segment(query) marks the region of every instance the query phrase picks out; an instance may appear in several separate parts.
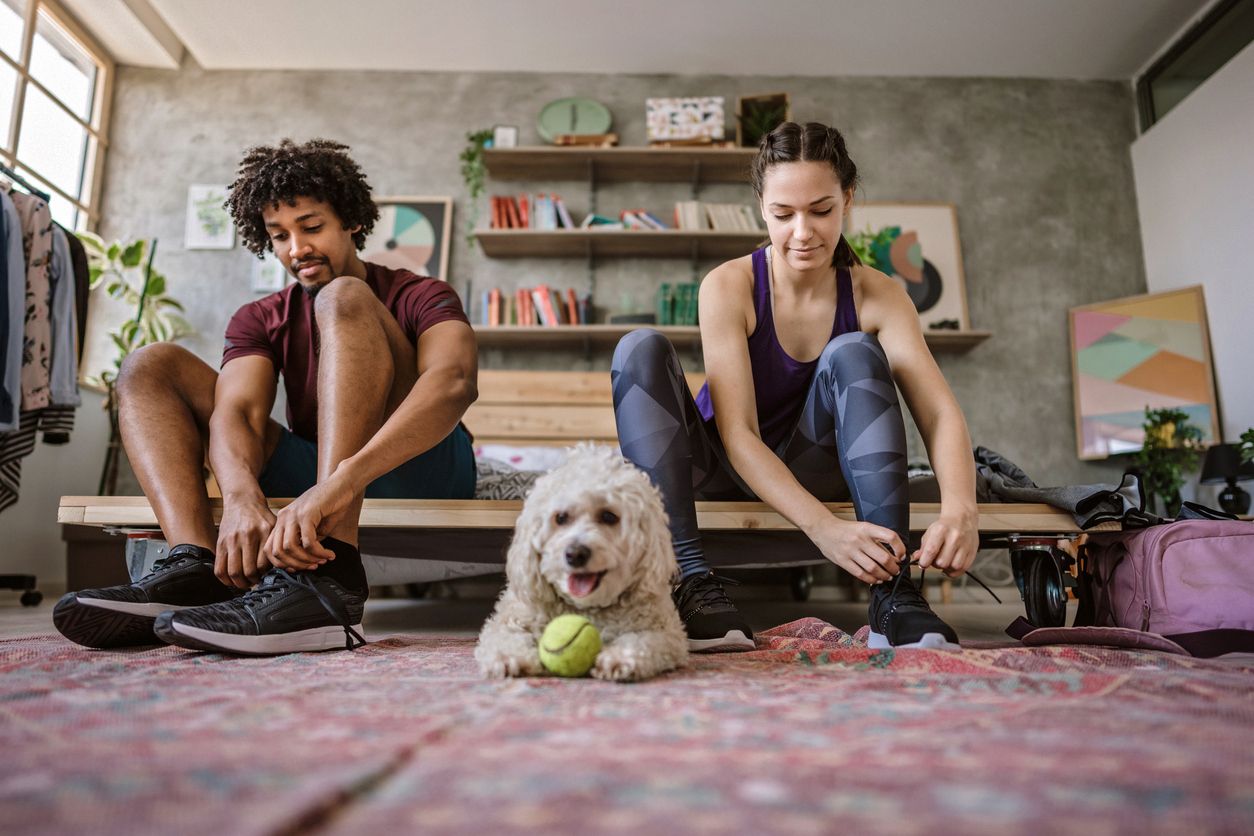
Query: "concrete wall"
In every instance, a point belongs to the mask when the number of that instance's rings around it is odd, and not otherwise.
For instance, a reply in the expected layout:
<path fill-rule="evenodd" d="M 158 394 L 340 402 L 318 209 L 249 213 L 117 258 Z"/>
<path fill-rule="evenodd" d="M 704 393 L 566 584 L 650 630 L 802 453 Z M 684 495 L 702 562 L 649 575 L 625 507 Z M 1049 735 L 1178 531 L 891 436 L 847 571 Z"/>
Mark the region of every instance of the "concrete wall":
<path fill-rule="evenodd" d="M 449 194 L 458 198 L 450 276 L 460 290 L 547 282 L 582 289 L 589 283 L 582 260 L 490 260 L 468 249 L 460 235 L 466 207 L 456 159 L 467 131 L 503 123 L 521 127 L 521 144 L 535 144 L 534 117 L 544 103 L 564 95 L 590 95 L 609 105 L 624 145 L 644 143 L 644 98 L 651 96 L 724 95 L 788 90 L 794 119 L 830 121 L 843 129 L 871 200 L 951 202 L 957 205 L 971 321 L 995 336 L 969 354 L 940 356 L 941 366 L 967 413 L 975 441 L 1005 453 L 1044 484 L 1112 480 L 1121 465 L 1080 463 L 1075 454 L 1066 312 L 1070 306 L 1144 291 L 1145 284 L 1128 147 L 1135 136 L 1131 90 L 1127 84 L 973 79 L 711 77 L 388 73 L 206 72 L 190 65 L 179 71 L 119 69 L 101 229 L 105 237 L 160 236 L 159 265 L 202 334 L 188 344 L 213 363 L 220 354 L 222 330 L 232 311 L 254 297 L 249 288 L 250 256 L 240 248 L 227 252 L 181 250 L 187 184 L 229 182 L 244 147 L 281 138 L 333 137 L 349 143 L 378 194 Z M 691 278 L 692 264 L 673 260 L 607 260 L 598 265 L 596 295 L 601 307 L 648 309 L 658 283 Z M 484 367 L 608 368 L 608 352 L 489 352 L 482 357 Z M 598 198 L 602 211 L 642 205 L 663 213 L 690 193 L 684 184 L 606 187 Z M 33 567 L 52 579 L 62 572 L 54 526 L 42 541 L 0 558 L 0 568 Z M 587 188 L 579 183 L 489 183 L 489 191 L 561 190 L 576 216 L 587 208 Z M 750 201 L 748 186 L 723 185 L 704 190 L 705 199 Z"/>
<path fill-rule="evenodd" d="M 1254 149 L 1248 140 L 1254 136 L 1254 46 L 1250 44 L 1133 144 L 1132 153 L 1149 291 L 1156 292 L 1200 284 L 1204 288 L 1225 440 L 1236 441 L 1242 431 L 1254 425 L 1254 386 L 1250 385 L 1247 366 L 1254 357 L 1254 333 L 1248 324 L 1254 279 L 1249 250 L 1251 221 L 1254 217 Z"/>

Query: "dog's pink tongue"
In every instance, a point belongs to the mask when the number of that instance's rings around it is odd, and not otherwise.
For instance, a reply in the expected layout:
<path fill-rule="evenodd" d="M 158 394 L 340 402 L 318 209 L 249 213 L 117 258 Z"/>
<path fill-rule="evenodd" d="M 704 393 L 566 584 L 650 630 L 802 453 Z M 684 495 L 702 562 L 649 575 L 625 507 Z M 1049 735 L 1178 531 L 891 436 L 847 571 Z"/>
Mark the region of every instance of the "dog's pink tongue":
<path fill-rule="evenodd" d="M 570 595 L 577 598 L 581 598 L 587 596 L 594 590 L 597 585 L 599 578 L 598 574 L 594 573 L 575 573 L 568 576 L 568 591 Z"/>

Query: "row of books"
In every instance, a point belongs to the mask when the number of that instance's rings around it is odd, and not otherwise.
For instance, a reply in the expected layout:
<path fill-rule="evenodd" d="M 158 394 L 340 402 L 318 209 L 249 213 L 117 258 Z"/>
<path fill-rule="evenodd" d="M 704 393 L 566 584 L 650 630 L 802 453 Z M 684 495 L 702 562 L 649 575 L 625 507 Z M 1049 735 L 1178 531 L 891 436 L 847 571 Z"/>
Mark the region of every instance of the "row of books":
<path fill-rule="evenodd" d="M 656 320 L 658 325 L 698 325 L 698 282 L 672 284 L 666 283 L 661 284 L 656 296 Z"/>
<path fill-rule="evenodd" d="M 762 229 L 757 212 L 752 206 L 743 204 L 708 203 L 699 201 L 682 201 L 675 204 L 676 227 L 681 230 L 700 230 L 711 229 L 717 231 L 758 231 Z"/>
<path fill-rule="evenodd" d="M 675 203 L 673 228 L 647 209 L 622 209 L 617 219 L 591 212 L 578 224 L 578 228 L 646 230 L 670 230 L 760 231 L 761 227 L 756 213 L 750 205 L 683 201 Z M 560 196 L 550 193 L 524 194 L 516 195 L 495 195 L 491 197 L 491 215 L 490 224 L 492 229 L 523 229 L 544 230 L 575 229 L 576 224 Z"/>
<path fill-rule="evenodd" d="M 564 228 L 574 228 L 573 219 L 559 195 L 540 193 L 532 195 L 524 193 L 517 196 L 509 195 L 495 195 L 490 198 L 491 212 L 490 224 L 492 229 L 525 229 L 552 230 Z"/>
<path fill-rule="evenodd" d="M 513 325 L 552 327 L 562 325 L 589 324 L 591 317 L 591 297 L 589 293 L 577 298 L 574 289 L 559 290 L 542 284 L 532 288 L 520 288 L 512 293 L 495 288 L 483 292 L 480 325 L 493 326 Z"/>

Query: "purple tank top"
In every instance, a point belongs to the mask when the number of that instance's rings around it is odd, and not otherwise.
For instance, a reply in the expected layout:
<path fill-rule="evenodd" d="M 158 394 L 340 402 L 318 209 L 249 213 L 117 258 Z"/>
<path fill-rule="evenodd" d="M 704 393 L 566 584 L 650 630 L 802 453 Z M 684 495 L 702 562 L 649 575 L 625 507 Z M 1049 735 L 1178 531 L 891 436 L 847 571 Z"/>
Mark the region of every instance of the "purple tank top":
<path fill-rule="evenodd" d="M 797 361 L 786 353 L 776 336 L 771 303 L 771 289 L 766 248 L 753 252 L 755 329 L 748 339 L 749 352 L 759 428 L 764 443 L 772 450 L 777 448 L 796 424 L 817 365 L 817 359 L 807 362 Z M 831 337 L 860 330 L 853 296 L 851 274 L 847 268 L 837 268 L 837 306 Z M 713 416 L 713 406 L 706 383 L 696 397 L 697 407 L 704 420 L 710 421 Z"/>

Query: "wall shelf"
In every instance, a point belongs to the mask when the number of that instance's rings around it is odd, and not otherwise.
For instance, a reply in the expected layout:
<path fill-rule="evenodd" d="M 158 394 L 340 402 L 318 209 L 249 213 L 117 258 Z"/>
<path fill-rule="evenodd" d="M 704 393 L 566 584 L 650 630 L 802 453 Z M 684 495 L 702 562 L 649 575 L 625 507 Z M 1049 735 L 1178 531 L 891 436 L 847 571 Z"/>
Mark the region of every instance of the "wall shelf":
<path fill-rule="evenodd" d="M 565 344 L 612 344 L 632 330 L 643 327 L 655 328 L 665 334 L 677 348 L 700 347 L 699 326 L 659 326 L 634 324 L 601 324 L 546 327 L 540 326 L 474 326 L 479 346 L 485 348 L 517 347 L 524 348 L 537 348 L 559 346 Z M 989 338 L 991 334 L 986 331 L 924 331 L 925 340 L 934 353 L 964 353 Z"/>
<path fill-rule="evenodd" d="M 534 257 L 593 257 L 606 256 L 687 258 L 692 259 L 728 259 L 746 255 L 766 239 L 766 231 L 743 232 L 664 230 L 591 229 L 564 230 L 494 229 L 477 231 L 476 236 L 486 256 L 493 258 Z"/>
<path fill-rule="evenodd" d="M 567 344 L 580 344 L 585 341 L 595 344 L 614 344 L 630 331 L 643 327 L 653 328 L 665 334 L 677 348 L 699 345 L 700 335 L 698 326 L 662 326 L 635 324 L 593 324 L 544 327 L 540 326 L 473 326 L 480 348 L 521 347 L 552 347 Z"/>
<path fill-rule="evenodd" d="M 730 183 L 749 184 L 749 164 L 757 150 L 750 148 L 713 148 L 691 147 L 668 148 L 626 147 L 592 148 L 568 147 L 523 147 L 510 149 L 484 149 L 484 161 L 492 178 L 500 180 L 590 180 L 597 183 L 620 182 L 653 182 Z"/>

